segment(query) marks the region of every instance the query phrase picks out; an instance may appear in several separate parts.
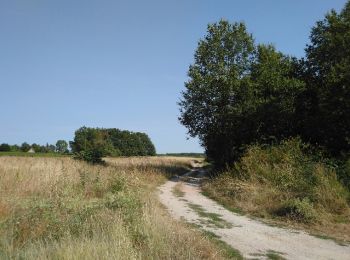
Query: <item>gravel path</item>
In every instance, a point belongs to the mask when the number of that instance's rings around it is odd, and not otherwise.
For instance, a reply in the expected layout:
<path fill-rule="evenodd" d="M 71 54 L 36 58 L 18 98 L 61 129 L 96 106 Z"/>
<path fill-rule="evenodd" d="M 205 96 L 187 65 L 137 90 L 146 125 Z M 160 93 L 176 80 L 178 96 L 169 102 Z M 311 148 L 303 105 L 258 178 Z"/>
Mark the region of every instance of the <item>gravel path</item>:
<path fill-rule="evenodd" d="M 239 215 L 227 210 L 212 200 L 201 194 L 199 186 L 199 179 L 190 177 L 196 172 L 193 171 L 188 173 L 185 177 L 177 178 L 166 183 L 160 187 L 159 197 L 161 202 L 167 207 L 171 215 L 176 219 L 199 225 L 205 230 L 212 232 L 221 238 L 220 239 L 241 252 L 245 259 L 268 259 L 267 254 L 277 255 L 286 259 L 345 259 L 350 260 L 350 246 L 342 246 L 331 240 L 325 240 L 309 235 L 303 231 L 280 228 L 267 225 L 259 221 L 248 218 L 249 217 Z"/>

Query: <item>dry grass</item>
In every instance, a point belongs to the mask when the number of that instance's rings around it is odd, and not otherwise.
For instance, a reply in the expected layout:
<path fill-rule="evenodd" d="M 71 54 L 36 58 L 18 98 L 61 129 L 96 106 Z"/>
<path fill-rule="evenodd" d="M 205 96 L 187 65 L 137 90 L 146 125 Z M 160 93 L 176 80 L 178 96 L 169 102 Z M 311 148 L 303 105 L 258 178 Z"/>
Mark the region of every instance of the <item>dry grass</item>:
<path fill-rule="evenodd" d="M 322 208 L 315 209 L 316 218 L 308 222 L 302 222 L 294 219 L 281 216 L 277 216 L 273 213 L 284 205 L 286 200 L 285 194 L 281 194 L 281 191 L 272 186 L 264 185 L 258 182 L 250 182 L 240 181 L 224 174 L 203 184 L 204 194 L 218 201 L 229 209 L 240 214 L 246 214 L 266 220 L 268 224 L 304 229 L 313 234 L 322 235 L 326 237 L 331 237 L 343 241 L 350 241 L 350 210 L 348 209 L 341 214 L 334 214 L 327 212 Z M 292 197 L 291 193 L 286 196 Z"/>
<path fill-rule="evenodd" d="M 324 163 L 315 160 L 304 153 L 298 140 L 290 140 L 283 144 L 265 148 L 254 146 L 250 148 L 240 161 L 235 164 L 233 168 L 203 184 L 204 192 L 209 196 L 219 201 L 230 209 L 262 218 L 272 219 L 279 224 L 303 228 L 313 232 L 343 240 L 350 241 L 350 207 L 347 200 L 349 194 L 345 187 L 339 182 L 333 168 Z"/>
<path fill-rule="evenodd" d="M 191 161 L 187 158 L 107 158 L 107 166 L 94 166 L 68 158 L 44 158 L 0 157 L 0 259 L 171 259 L 196 259 L 200 258 L 213 259 L 221 258 L 221 251 L 211 243 L 200 233 L 172 220 L 157 201 L 154 191 L 155 187 L 166 180 L 170 175 L 184 170 Z"/>
<path fill-rule="evenodd" d="M 172 192 L 175 196 L 180 197 L 184 197 L 185 193 L 184 191 L 183 193 L 183 186 L 182 182 L 180 182 L 176 184 L 173 188 Z"/>

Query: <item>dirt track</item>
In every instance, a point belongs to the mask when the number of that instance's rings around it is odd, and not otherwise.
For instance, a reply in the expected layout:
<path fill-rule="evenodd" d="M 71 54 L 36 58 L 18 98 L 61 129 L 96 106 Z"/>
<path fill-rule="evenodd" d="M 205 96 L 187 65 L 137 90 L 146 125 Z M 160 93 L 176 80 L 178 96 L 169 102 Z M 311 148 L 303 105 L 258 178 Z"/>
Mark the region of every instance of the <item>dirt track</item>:
<path fill-rule="evenodd" d="M 268 254 L 278 255 L 286 259 L 345 259 L 350 260 L 350 246 L 340 245 L 333 241 L 318 238 L 301 231 L 270 226 L 258 221 L 239 215 L 227 210 L 212 200 L 202 195 L 198 183 L 198 179 L 189 177 L 195 172 L 191 171 L 183 178 L 177 178 L 168 182 L 161 186 L 159 196 L 160 200 L 168 209 L 171 215 L 176 219 L 181 220 L 198 225 L 205 230 L 212 232 L 221 238 L 220 239 L 241 252 L 245 259 L 267 259 Z"/>

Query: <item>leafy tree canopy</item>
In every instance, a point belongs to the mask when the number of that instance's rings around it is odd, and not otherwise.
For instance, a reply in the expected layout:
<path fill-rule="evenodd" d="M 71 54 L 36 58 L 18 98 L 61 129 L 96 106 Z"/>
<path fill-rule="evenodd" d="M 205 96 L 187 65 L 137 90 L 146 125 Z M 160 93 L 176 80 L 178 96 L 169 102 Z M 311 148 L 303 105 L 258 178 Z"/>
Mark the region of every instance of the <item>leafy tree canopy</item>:
<path fill-rule="evenodd" d="M 277 51 L 272 45 L 255 44 L 252 35 L 247 32 L 244 23 L 230 23 L 224 20 L 208 25 L 206 36 L 199 41 L 194 57 L 194 62 L 189 68 L 188 74 L 189 78 L 185 85 L 185 90 L 179 103 L 181 115 L 179 121 L 187 127 L 190 136 L 199 138 L 208 155 L 220 168 L 237 160 L 248 145 L 254 143 L 269 144 L 282 141 L 287 138 L 298 136 L 304 141 L 325 148 L 328 153 L 336 156 L 350 152 L 350 7 L 349 0 L 340 14 L 333 10 L 311 30 L 310 42 L 306 49 L 306 57 L 300 60 Z"/>
<path fill-rule="evenodd" d="M 112 129 L 80 127 L 75 133 L 74 141 L 70 143 L 73 152 L 81 156 L 82 158 L 92 162 L 100 162 L 103 156 L 152 156 L 156 154 L 155 148 L 149 137 L 144 133 L 125 131 L 113 128 Z"/>
<path fill-rule="evenodd" d="M 217 23 L 208 26 L 207 36 L 199 42 L 194 58 L 194 62 L 189 69 L 189 79 L 185 84 L 186 90 L 182 93 L 183 97 L 179 103 L 181 114 L 180 121 L 188 128 L 190 136 L 198 136 L 208 156 L 221 166 L 234 161 L 242 152 L 247 144 L 254 142 L 277 140 L 290 136 L 293 129 L 294 100 L 304 86 L 303 82 L 292 77 L 294 69 L 293 59 L 278 52 L 270 45 L 255 45 L 252 36 L 247 32 L 244 23 L 237 23 L 231 24 L 227 21 L 222 20 Z"/>
<path fill-rule="evenodd" d="M 11 151 L 11 146 L 9 144 L 3 143 L 0 145 L 0 151 L 6 152 Z"/>
<path fill-rule="evenodd" d="M 68 143 L 64 140 L 58 140 L 56 143 L 56 151 L 60 153 L 63 153 L 68 152 Z"/>
<path fill-rule="evenodd" d="M 302 69 L 301 77 L 307 84 L 307 89 L 301 99 L 298 109 L 300 113 L 299 117 L 301 124 L 304 139 L 311 142 L 325 146 L 333 155 L 350 151 L 350 46 L 350 1 L 348 1 L 343 10 L 339 14 L 333 10 L 327 14 L 323 20 L 317 22 L 314 28 L 312 29 L 310 38 L 311 42 L 306 49 L 306 59 L 300 62 Z"/>

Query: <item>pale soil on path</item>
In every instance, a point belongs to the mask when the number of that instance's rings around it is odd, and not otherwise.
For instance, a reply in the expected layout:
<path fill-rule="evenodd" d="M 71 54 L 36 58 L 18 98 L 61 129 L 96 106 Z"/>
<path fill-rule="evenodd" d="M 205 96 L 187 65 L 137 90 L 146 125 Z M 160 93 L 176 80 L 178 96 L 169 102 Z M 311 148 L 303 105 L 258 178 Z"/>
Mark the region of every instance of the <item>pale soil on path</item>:
<path fill-rule="evenodd" d="M 201 226 L 202 229 L 209 231 L 220 237 L 220 239 L 239 251 L 246 259 L 268 259 L 267 255 L 272 253 L 286 259 L 345 259 L 350 260 L 350 246 L 340 245 L 333 241 L 318 238 L 299 230 L 294 230 L 270 226 L 259 221 L 250 218 L 246 216 L 239 215 L 227 210 L 219 204 L 203 195 L 198 184 L 198 179 L 189 177 L 194 174 L 194 171 L 188 173 L 185 177 L 176 178 L 167 182 L 160 187 L 159 198 L 162 203 L 166 206 L 172 216 L 176 219 Z"/>

